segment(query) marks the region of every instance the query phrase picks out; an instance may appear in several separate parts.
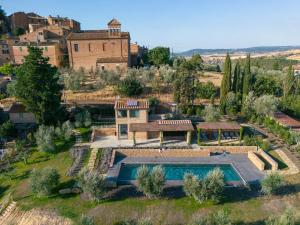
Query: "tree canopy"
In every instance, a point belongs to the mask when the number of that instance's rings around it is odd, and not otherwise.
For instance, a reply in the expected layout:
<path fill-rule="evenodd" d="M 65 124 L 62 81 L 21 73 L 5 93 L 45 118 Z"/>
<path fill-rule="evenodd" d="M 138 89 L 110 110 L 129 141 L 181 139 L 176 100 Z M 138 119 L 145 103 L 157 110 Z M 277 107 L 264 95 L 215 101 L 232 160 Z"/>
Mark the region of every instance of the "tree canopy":
<path fill-rule="evenodd" d="M 59 115 L 61 112 L 61 106 L 60 106 L 62 86 L 58 84 L 58 80 L 57 69 L 48 63 L 49 59 L 44 57 L 43 57 L 41 49 L 34 47 L 28 47 L 29 54 L 25 58 L 24 62 L 17 70 L 16 96 L 25 106 L 28 111 L 33 112 L 38 123 L 43 124 L 54 124 L 60 119 Z"/>
<path fill-rule="evenodd" d="M 148 60 L 150 64 L 157 66 L 165 65 L 169 63 L 170 59 L 170 49 L 166 47 L 155 47 L 157 48 L 150 49 L 147 55 L 148 55 Z"/>

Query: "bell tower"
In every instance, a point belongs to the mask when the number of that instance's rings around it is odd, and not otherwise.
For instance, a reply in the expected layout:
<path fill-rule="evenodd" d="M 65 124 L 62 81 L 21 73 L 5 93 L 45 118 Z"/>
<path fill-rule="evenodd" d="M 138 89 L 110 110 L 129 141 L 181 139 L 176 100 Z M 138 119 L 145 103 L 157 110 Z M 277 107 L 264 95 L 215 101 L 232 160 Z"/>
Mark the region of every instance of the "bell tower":
<path fill-rule="evenodd" d="M 121 37 L 121 24 L 117 19 L 113 19 L 108 23 L 108 27 L 109 37 Z"/>

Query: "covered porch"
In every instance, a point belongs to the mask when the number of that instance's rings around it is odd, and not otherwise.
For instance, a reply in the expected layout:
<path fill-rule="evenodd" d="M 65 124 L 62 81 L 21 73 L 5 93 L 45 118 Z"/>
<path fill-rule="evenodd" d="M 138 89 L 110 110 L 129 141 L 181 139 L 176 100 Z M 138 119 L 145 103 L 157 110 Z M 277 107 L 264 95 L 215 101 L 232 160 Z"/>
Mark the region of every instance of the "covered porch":
<path fill-rule="evenodd" d="M 220 146 L 221 142 L 224 142 L 241 141 L 243 136 L 243 127 L 238 124 L 239 123 L 231 122 L 201 122 L 196 125 L 197 131 L 197 141 L 199 146 L 203 142 L 217 142 Z"/>
<path fill-rule="evenodd" d="M 191 143 L 192 135 L 194 128 L 190 120 L 159 120 L 154 122 L 144 123 L 136 123 L 130 124 L 129 128 L 129 132 L 132 133 L 132 138 L 134 145 L 138 145 L 137 140 L 142 141 L 150 139 L 159 139 L 160 146 L 167 142 L 171 140 L 176 140 L 181 141 L 185 140 L 188 145 L 192 144 Z M 145 138 L 140 138 L 142 134 L 146 134 Z"/>

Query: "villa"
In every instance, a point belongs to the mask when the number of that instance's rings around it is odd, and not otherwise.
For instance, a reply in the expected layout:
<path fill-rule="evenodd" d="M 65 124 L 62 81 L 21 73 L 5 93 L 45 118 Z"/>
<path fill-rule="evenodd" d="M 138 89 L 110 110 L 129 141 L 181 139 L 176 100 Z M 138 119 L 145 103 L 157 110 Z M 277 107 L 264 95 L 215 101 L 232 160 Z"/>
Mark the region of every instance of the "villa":
<path fill-rule="evenodd" d="M 146 100 L 129 100 L 125 101 L 116 101 L 115 105 L 116 127 L 116 134 L 119 139 L 131 139 L 134 143 L 138 140 L 145 140 L 159 138 L 162 144 L 164 138 L 167 139 L 174 139 L 185 140 L 189 145 L 191 142 L 191 138 L 194 128 L 190 120 L 159 120 L 149 121 L 149 102 Z"/>

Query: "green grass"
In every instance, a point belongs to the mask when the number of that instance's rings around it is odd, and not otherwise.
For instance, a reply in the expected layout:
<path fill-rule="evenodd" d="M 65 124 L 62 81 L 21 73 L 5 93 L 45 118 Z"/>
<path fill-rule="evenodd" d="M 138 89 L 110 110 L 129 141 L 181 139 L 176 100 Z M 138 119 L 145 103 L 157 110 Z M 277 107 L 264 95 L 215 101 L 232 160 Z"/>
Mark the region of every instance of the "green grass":
<path fill-rule="evenodd" d="M 77 132 L 78 130 L 82 136 L 83 143 L 84 142 L 89 142 L 90 140 L 90 136 L 92 131 L 91 128 L 87 127 L 89 128 L 84 128 L 84 127 L 82 128 L 76 128 Z"/>
<path fill-rule="evenodd" d="M 288 167 L 281 158 L 274 150 L 270 150 L 269 152 L 268 150 L 268 154 L 278 163 L 278 168 L 281 170 L 288 169 Z"/>

